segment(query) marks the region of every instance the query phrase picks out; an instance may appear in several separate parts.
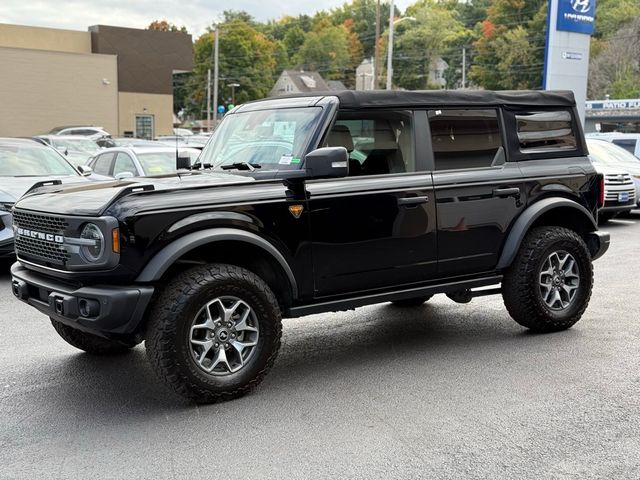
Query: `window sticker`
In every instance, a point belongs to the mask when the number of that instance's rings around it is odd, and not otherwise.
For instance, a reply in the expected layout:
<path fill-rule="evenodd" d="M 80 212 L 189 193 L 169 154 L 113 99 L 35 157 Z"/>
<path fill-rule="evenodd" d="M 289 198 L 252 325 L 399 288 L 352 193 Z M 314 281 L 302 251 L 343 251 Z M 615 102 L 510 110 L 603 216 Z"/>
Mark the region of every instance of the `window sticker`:
<path fill-rule="evenodd" d="M 280 159 L 278 163 L 281 165 L 290 165 L 292 164 L 293 156 L 290 154 L 283 154 Z"/>

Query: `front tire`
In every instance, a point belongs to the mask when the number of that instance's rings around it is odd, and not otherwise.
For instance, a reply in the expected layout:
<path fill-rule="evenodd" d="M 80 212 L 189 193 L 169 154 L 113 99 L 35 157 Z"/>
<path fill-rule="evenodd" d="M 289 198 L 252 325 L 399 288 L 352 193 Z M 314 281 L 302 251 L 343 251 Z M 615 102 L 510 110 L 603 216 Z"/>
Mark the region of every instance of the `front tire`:
<path fill-rule="evenodd" d="M 99 355 L 101 356 L 122 354 L 127 352 L 136 345 L 134 342 L 121 342 L 104 338 L 72 328 L 54 319 L 50 319 L 54 328 L 61 338 L 74 347 L 93 355 Z"/>
<path fill-rule="evenodd" d="M 533 229 L 527 234 L 513 263 L 505 273 L 502 284 L 503 299 L 506 307 L 512 317 L 521 325 L 534 331 L 543 333 L 563 330 L 571 327 L 579 320 L 587 307 L 591 294 L 593 282 L 593 272 L 590 254 L 584 241 L 576 232 L 562 227 L 539 227 Z"/>
<path fill-rule="evenodd" d="M 279 350 L 282 326 L 280 310 L 274 294 L 263 280 L 246 269 L 226 264 L 209 264 L 190 269 L 178 275 L 167 285 L 151 309 L 146 341 L 147 356 L 158 377 L 170 388 L 181 396 L 199 403 L 208 403 L 236 398 L 247 393 L 259 384 L 273 364 Z"/>

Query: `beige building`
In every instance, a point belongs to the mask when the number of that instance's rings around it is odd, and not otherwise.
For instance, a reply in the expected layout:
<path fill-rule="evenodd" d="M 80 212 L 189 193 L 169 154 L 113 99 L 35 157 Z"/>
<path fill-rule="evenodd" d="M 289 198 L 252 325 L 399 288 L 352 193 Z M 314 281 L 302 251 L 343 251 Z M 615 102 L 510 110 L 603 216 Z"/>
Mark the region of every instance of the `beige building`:
<path fill-rule="evenodd" d="M 173 117 L 172 74 L 192 69 L 192 47 L 191 36 L 180 32 L 163 32 L 94 25 L 86 32 L 0 24 L 0 103 L 3 113 L 0 117 L 0 136 L 29 136 L 47 132 L 55 127 L 69 125 L 90 125 L 101 126 L 115 136 L 136 136 L 148 138 L 172 133 Z"/>

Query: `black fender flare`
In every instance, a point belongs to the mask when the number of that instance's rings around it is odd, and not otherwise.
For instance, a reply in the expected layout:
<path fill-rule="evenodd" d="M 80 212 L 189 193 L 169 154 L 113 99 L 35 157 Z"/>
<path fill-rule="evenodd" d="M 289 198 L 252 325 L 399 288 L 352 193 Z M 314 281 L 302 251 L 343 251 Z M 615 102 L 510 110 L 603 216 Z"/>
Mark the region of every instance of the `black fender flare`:
<path fill-rule="evenodd" d="M 592 226 L 592 231 L 597 231 L 597 225 L 593 217 L 587 209 L 578 203 L 568 198 L 544 198 L 525 209 L 515 222 L 509 233 L 496 268 L 503 269 L 510 266 L 516 255 L 525 236 L 534 222 L 545 213 L 554 209 L 568 207 L 574 209 L 578 215 L 584 216 Z"/>
<path fill-rule="evenodd" d="M 135 282 L 148 283 L 159 280 L 171 265 L 178 259 L 190 251 L 202 245 L 222 241 L 236 241 L 250 244 L 261 248 L 281 266 L 289 281 L 293 297 L 297 299 L 298 289 L 296 280 L 292 270 L 285 258 L 278 249 L 265 239 L 251 232 L 233 228 L 211 228 L 187 234 L 175 240 L 157 253 L 147 264 L 137 278 Z"/>

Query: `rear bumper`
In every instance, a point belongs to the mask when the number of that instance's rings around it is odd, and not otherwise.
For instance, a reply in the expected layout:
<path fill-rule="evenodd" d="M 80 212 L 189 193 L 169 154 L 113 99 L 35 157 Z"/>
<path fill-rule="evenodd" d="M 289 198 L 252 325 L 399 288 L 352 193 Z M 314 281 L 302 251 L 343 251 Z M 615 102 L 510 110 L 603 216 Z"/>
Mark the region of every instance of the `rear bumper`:
<path fill-rule="evenodd" d="M 610 235 L 608 232 L 596 231 L 588 234 L 587 241 L 587 245 L 590 251 L 592 258 L 592 260 L 596 260 L 606 253 L 610 245 Z"/>
<path fill-rule="evenodd" d="M 61 281 L 56 278 L 36 273 L 25 268 L 17 262 L 11 268 L 13 294 L 22 301 L 32 306 L 44 314 L 76 329 L 111 338 L 138 333 L 141 322 L 154 290 L 151 286 L 100 286 L 82 287 Z"/>

